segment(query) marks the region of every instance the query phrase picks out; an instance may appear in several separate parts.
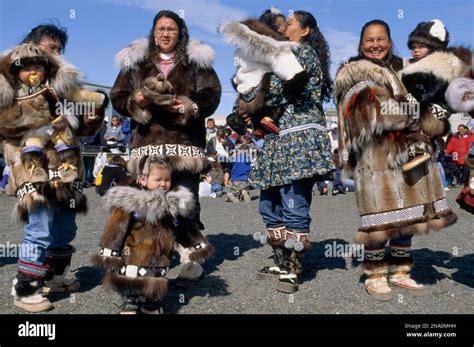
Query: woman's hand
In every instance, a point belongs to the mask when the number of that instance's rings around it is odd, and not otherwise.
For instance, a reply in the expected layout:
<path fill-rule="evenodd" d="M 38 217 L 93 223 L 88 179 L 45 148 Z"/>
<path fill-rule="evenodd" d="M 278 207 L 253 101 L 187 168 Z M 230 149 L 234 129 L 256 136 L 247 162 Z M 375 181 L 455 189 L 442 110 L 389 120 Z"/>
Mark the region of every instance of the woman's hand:
<path fill-rule="evenodd" d="M 145 96 L 141 90 L 139 90 L 135 92 L 132 98 L 135 103 L 136 103 L 138 107 L 143 108 L 151 104 L 152 102 L 150 99 Z"/>
<path fill-rule="evenodd" d="M 172 113 L 184 113 L 184 105 L 182 101 L 178 98 L 177 98 L 174 103 L 175 104 L 161 106 L 169 112 Z"/>

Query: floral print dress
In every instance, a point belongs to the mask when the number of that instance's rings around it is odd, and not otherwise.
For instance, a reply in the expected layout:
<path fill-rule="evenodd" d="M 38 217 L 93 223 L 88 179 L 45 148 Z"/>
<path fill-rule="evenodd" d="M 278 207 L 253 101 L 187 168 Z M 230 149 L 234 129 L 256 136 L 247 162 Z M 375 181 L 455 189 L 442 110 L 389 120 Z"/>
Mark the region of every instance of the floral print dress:
<path fill-rule="evenodd" d="M 265 137 L 264 145 L 255 162 L 248 181 L 257 188 L 266 189 L 291 183 L 296 180 L 312 177 L 316 175 L 325 175 L 330 176 L 335 169 L 332 159 L 330 139 L 326 127 L 326 122 L 322 105 L 321 94 L 322 73 L 319 59 L 315 52 L 309 44 L 303 43 L 294 54 L 299 62 L 311 77 L 302 94 L 295 96 L 289 101 L 283 92 L 283 81 L 272 74 L 271 78 L 270 87 L 266 102 L 266 106 L 283 106 L 284 110 L 279 122 L 280 135 L 269 135 Z"/>

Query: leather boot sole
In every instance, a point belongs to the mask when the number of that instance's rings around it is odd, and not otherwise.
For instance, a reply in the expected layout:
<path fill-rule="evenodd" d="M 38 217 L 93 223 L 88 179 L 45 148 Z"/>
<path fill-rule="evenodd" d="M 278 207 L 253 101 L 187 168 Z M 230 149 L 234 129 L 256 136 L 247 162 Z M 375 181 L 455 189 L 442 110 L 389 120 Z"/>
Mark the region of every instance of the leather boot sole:
<path fill-rule="evenodd" d="M 35 313 L 48 311 L 54 308 L 50 301 L 46 299 L 38 303 L 25 303 L 15 299 L 14 304 L 15 306 L 20 308 L 29 312 Z"/>
<path fill-rule="evenodd" d="M 276 286 L 277 291 L 288 294 L 296 293 L 294 292 L 298 291 L 298 286 L 297 284 L 287 283 L 289 282 L 278 281 L 278 282 Z"/>

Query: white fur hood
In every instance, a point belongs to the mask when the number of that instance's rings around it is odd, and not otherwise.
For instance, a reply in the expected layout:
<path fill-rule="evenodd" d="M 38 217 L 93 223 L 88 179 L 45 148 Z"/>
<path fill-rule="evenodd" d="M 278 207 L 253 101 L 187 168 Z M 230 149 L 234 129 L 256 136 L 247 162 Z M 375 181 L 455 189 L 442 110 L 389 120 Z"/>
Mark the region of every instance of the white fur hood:
<path fill-rule="evenodd" d="M 298 43 L 287 41 L 280 41 L 268 36 L 260 34 L 252 30 L 246 25 L 237 21 L 226 21 L 219 26 L 218 31 L 223 34 L 225 42 L 236 47 L 241 49 L 248 56 L 262 55 L 267 56 L 273 56 L 294 51 L 299 45 Z"/>
<path fill-rule="evenodd" d="M 195 207 L 194 195 L 186 188 L 179 186 L 173 190 L 166 193 L 159 190 L 150 191 L 126 186 L 117 186 L 110 189 L 104 197 L 107 208 L 119 208 L 129 213 L 136 213 L 149 223 L 155 224 L 167 214 L 176 217 L 180 215 L 185 217 L 191 214 Z"/>
<path fill-rule="evenodd" d="M 115 63 L 118 68 L 123 71 L 127 71 L 135 68 L 138 64 L 144 60 L 147 55 L 148 49 L 148 38 L 142 38 L 136 40 L 118 52 L 115 57 Z M 214 63 L 215 57 L 215 52 L 213 48 L 196 40 L 189 39 L 187 46 L 187 56 L 189 61 L 195 63 L 200 69 L 211 69 Z"/>

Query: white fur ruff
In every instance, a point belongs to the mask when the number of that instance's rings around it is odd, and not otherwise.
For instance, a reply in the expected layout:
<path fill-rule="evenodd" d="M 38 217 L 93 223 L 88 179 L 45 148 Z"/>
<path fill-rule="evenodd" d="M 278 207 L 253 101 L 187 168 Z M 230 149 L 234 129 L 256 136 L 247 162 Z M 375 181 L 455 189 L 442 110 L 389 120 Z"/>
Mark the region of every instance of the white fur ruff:
<path fill-rule="evenodd" d="M 117 186 L 110 189 L 104 197 L 106 205 L 109 209 L 116 208 L 120 208 L 127 212 L 133 213 L 137 213 L 141 218 L 145 219 L 148 223 L 155 224 L 167 214 L 176 217 L 180 215 L 185 217 L 191 214 L 195 207 L 194 196 L 189 190 L 183 187 L 179 186 L 174 190 L 166 193 L 159 190 L 150 191 L 124 186 Z"/>
<path fill-rule="evenodd" d="M 459 112 L 470 112 L 474 111 L 474 80 L 466 78 L 457 78 L 450 84 L 445 94 L 446 99 L 452 109 Z M 463 101 L 464 93 L 469 92 L 471 96 L 467 101 Z"/>

